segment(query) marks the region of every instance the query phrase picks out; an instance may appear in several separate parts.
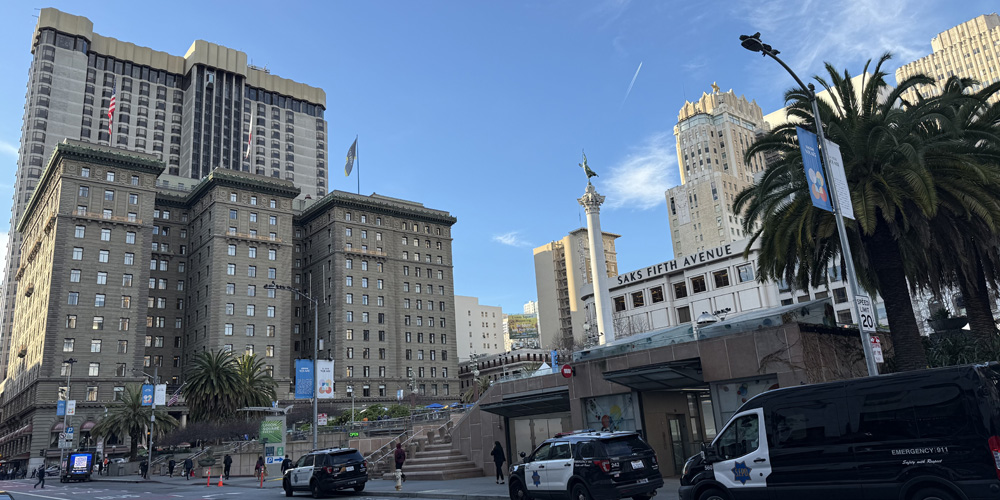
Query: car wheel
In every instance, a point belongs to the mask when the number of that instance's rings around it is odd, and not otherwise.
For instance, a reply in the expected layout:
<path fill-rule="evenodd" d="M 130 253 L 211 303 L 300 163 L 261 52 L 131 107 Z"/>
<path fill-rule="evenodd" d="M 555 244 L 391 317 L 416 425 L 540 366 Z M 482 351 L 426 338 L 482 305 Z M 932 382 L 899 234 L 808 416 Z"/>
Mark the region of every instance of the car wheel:
<path fill-rule="evenodd" d="M 938 488 L 924 488 L 917 491 L 914 495 L 909 498 L 912 500 L 956 500 L 955 496 L 949 492 Z"/>
<path fill-rule="evenodd" d="M 288 481 L 284 480 L 282 485 L 285 493 L 286 498 L 287 497 L 292 497 L 293 495 L 293 491 Z"/>
<path fill-rule="evenodd" d="M 360 492 L 364 491 L 365 487 L 365 483 L 363 483 L 359 485 L 354 487 L 354 491 L 356 492 Z"/>
<path fill-rule="evenodd" d="M 314 498 L 321 498 L 322 496 L 322 492 L 320 488 L 319 483 L 315 481 L 313 481 L 310 486 L 311 486 L 311 491 L 313 499 Z"/>
<path fill-rule="evenodd" d="M 581 483 L 576 483 L 572 489 L 571 500 L 591 500 L 591 496 L 589 492 L 585 486 Z"/>
<path fill-rule="evenodd" d="M 700 494 L 697 500 L 728 500 L 724 493 L 716 489 L 708 489 Z"/>
<path fill-rule="evenodd" d="M 511 478 L 509 482 L 509 496 L 511 500 L 532 500 L 525 487 L 519 480 Z"/>

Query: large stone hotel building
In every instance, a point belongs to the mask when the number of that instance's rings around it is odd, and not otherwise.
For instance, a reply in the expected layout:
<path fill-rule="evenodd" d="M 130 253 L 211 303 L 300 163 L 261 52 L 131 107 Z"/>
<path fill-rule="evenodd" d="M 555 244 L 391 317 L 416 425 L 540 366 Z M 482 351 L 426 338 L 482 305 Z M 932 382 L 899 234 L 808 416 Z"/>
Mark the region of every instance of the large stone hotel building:
<path fill-rule="evenodd" d="M 0 454 L 22 460 L 54 446 L 63 422 L 55 413 L 56 401 L 67 396 L 78 401 L 76 423 L 83 439 L 126 383 L 139 381 L 154 369 L 173 391 L 184 381 L 188 361 L 198 352 L 221 350 L 259 355 L 278 382 L 278 396 L 287 399 L 295 358 L 313 358 L 313 332 L 318 330 L 322 347 L 320 359 L 335 359 L 335 402 L 349 403 L 348 386 L 363 403 L 396 401 L 398 394 L 416 392 L 421 400 L 452 401 L 458 394 L 451 228 L 457 220 L 447 213 L 407 201 L 377 195 L 361 196 L 336 190 L 319 199 L 298 200 L 299 189 L 289 180 L 218 168 L 186 192 L 170 187 L 165 164 L 152 155 L 67 139 L 56 148 L 16 228 L 23 240 L 22 260 L 13 277 L 18 284 L 18 305 L 14 314 L 8 375 L 3 387 L 0 427 Z M 264 288 L 272 282 L 296 288 L 320 301 L 317 312 L 291 292 Z"/>

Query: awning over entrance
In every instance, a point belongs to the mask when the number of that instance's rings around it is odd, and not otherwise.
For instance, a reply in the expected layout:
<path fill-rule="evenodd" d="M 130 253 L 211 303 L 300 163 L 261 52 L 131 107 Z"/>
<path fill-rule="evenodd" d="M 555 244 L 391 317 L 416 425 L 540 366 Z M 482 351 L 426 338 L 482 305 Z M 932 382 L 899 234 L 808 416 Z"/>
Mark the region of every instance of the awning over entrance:
<path fill-rule="evenodd" d="M 570 411 L 568 389 L 563 387 L 558 390 L 531 394 L 524 394 L 505 399 L 500 402 L 484 404 L 479 407 L 484 411 L 511 418 Z"/>
<path fill-rule="evenodd" d="M 663 390 L 674 390 L 696 388 L 708 388 L 703 379 L 700 359 L 669 362 L 603 373 L 604 379 L 640 391 Z"/>

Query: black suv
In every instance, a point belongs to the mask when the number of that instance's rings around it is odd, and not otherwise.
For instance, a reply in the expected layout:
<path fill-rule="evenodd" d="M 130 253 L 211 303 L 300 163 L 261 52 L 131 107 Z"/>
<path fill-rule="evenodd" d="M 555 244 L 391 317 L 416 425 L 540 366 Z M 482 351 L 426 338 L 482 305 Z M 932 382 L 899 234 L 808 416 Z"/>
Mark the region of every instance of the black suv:
<path fill-rule="evenodd" d="M 295 491 L 304 491 L 311 492 L 314 498 L 319 498 L 326 493 L 348 488 L 352 488 L 357 492 L 363 491 L 368 477 L 367 464 L 363 457 L 358 450 L 350 448 L 334 448 L 314 451 L 303 456 L 290 468 L 285 472 L 282 483 L 286 496 L 292 496 Z"/>
<path fill-rule="evenodd" d="M 522 453 L 523 463 L 511 466 L 509 482 L 509 495 L 512 500 L 522 500 L 552 498 L 570 498 L 574 500 L 614 500 L 629 496 L 636 500 L 649 500 L 664 483 L 660 474 L 655 452 L 634 432 L 597 432 L 588 430 L 561 434 L 544 442 L 528 457 Z"/>

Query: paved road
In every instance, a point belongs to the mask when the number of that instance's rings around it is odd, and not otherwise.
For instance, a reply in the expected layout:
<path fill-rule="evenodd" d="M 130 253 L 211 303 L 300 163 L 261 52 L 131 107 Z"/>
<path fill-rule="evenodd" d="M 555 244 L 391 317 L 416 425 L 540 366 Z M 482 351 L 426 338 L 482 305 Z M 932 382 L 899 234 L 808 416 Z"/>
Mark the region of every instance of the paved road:
<path fill-rule="evenodd" d="M 33 489 L 36 480 L 0 481 L 0 488 L 11 492 L 16 499 L 81 500 L 127 500 L 131 499 L 154 500 L 220 500 L 233 499 L 248 500 L 285 498 L 280 486 L 268 485 L 263 489 L 253 488 L 249 483 L 236 486 L 217 487 L 215 482 L 211 487 L 206 487 L 204 480 L 198 481 L 143 482 L 141 483 L 129 482 L 98 481 L 86 483 L 74 483 L 62 484 L 56 479 L 47 481 L 44 489 Z M 332 499 L 387 500 L 387 498 L 365 494 L 355 494 L 337 494 L 327 497 Z M 307 495 L 299 494 L 300 499 Z"/>

